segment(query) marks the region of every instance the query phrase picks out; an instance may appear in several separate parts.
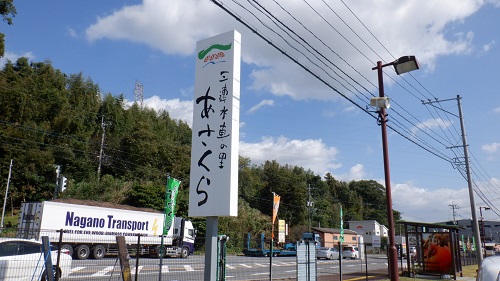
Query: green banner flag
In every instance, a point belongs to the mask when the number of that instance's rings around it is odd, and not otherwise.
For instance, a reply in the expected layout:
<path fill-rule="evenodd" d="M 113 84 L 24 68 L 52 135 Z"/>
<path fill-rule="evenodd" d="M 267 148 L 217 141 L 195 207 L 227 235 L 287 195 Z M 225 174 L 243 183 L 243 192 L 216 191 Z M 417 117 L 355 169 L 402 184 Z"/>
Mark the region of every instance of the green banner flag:
<path fill-rule="evenodd" d="M 173 178 L 169 177 L 167 181 L 165 201 L 165 209 L 164 222 L 163 235 L 167 235 L 169 230 L 172 226 L 175 214 L 176 196 L 177 198 L 178 191 L 181 181 Z"/>
<path fill-rule="evenodd" d="M 344 237 L 343 220 L 343 215 L 342 206 L 340 206 L 340 237 L 339 241 L 342 242 L 344 242 Z"/>

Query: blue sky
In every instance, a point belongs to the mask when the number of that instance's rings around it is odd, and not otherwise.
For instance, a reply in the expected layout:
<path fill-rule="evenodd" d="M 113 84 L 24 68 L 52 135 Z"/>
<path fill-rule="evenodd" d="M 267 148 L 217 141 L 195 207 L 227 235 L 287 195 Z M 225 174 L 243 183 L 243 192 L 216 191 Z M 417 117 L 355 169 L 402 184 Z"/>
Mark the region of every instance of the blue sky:
<path fill-rule="evenodd" d="M 390 130 L 388 137 L 394 209 L 403 212 L 403 220 L 434 222 L 454 219 L 450 205 L 457 205 L 456 219 L 471 219 L 470 199 L 462 168 L 451 164 L 455 158 L 463 161 L 463 150 L 449 147 L 462 145 L 456 97 L 460 95 L 472 163 L 476 206 L 492 206 L 493 210 L 483 212 L 485 219 L 499 219 L 500 187 L 500 101 L 497 66 L 500 62 L 500 0 L 427 1 L 417 0 L 355 1 L 339 0 L 278 1 L 265 1 L 266 16 L 253 1 L 220 1 L 244 21 L 331 86 L 327 86 L 293 62 L 209 0 L 87 1 L 50 1 L 16 1 L 17 14 L 13 26 L 1 25 L 6 37 L 6 53 L 1 63 L 24 55 L 33 61 L 50 60 L 54 67 L 68 74 L 82 73 L 99 85 L 102 93 L 123 94 L 132 103 L 136 80 L 143 84 L 144 105 L 169 111 L 172 117 L 191 122 L 196 41 L 234 29 L 242 33 L 242 49 L 240 154 L 251 158 L 253 164 L 259 164 L 266 160 L 305 167 L 320 175 L 329 172 L 341 181 L 372 179 L 384 183 L 381 133 L 376 121 L 365 110 L 371 96 L 378 95 L 376 72 L 371 70 L 378 60 L 390 62 L 403 55 L 415 55 L 421 64 L 419 70 L 399 76 L 389 67 L 384 68 L 385 94 L 390 97 L 389 123 L 397 132 Z M 435 105 L 441 109 L 421 104 L 426 99 L 449 100 Z M 269 20 L 274 16 L 284 24 L 281 29 Z M 296 42 L 286 35 L 285 31 L 300 35 Z"/>

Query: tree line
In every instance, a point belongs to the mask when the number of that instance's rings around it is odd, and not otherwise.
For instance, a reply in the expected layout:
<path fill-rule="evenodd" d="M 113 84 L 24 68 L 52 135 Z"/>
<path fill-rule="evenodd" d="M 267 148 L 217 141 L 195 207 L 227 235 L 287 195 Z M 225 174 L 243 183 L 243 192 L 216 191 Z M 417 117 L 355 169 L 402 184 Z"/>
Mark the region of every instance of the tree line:
<path fill-rule="evenodd" d="M 58 194 L 58 198 L 71 198 L 102 201 L 163 210 L 167 173 L 182 181 L 177 200 L 176 215 L 187 216 L 188 208 L 191 138 L 191 129 L 185 121 L 172 119 L 168 112 L 142 108 L 137 103 L 127 108 L 123 95 L 102 94 L 97 83 L 82 74 L 66 74 L 54 68 L 49 61 L 39 62 L 29 62 L 27 58 L 20 58 L 15 63 L 8 61 L 0 73 L 0 162 L 2 179 L 7 179 L 10 160 L 14 162 L 11 178 L 7 205 L 10 210 L 17 210 L 22 202 L 48 200 L 55 197 L 56 177 L 55 164 L 62 168 L 61 174 L 68 179 L 66 190 Z M 271 228 L 272 202 L 273 191 L 282 197 L 278 217 L 285 220 L 292 228 L 304 230 L 308 226 L 340 228 L 340 205 L 343 209 L 344 220 L 376 220 L 383 224 L 387 223 L 384 187 L 374 180 L 340 181 L 330 174 L 322 177 L 311 171 L 298 166 L 283 165 L 272 159 L 258 165 L 252 163 L 250 158 L 239 157 L 239 216 L 234 218 L 219 218 L 219 231 L 230 236 L 241 238 L 249 231 L 253 236 L 263 232 L 269 234 Z M 204 219 L 194 218 L 199 236 L 204 235 Z M 1 185 L 1 195 L 5 194 L 6 183 Z M 395 211 L 395 219 L 400 220 L 400 213 Z M 313 204 L 308 206 L 309 197 Z"/>

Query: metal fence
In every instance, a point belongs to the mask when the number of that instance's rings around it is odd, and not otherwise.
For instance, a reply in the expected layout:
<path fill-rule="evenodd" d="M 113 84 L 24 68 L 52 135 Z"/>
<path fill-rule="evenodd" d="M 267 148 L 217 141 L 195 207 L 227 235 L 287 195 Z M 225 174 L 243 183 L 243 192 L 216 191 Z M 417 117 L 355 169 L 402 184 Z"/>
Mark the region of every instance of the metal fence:
<path fill-rule="evenodd" d="M 317 259 L 316 250 L 307 252 L 301 251 L 301 242 L 297 243 L 296 254 L 292 253 L 294 249 L 278 243 L 272 247 L 278 253 L 262 251 L 271 249 L 269 241 L 247 241 L 243 238 L 230 237 L 219 245 L 218 267 L 217 280 L 292 280 L 296 280 L 301 270 L 307 267 L 314 270 L 306 271 L 315 276 L 302 277 L 298 280 L 344 280 L 350 278 L 357 277 L 361 280 L 380 280 L 388 278 L 387 257 L 384 253 L 380 254 L 368 253 L 365 247 L 360 247 L 359 256 L 353 259 L 349 258 Z M 53 246 L 63 248 L 66 252 L 68 245 L 73 245 L 71 266 L 68 272 L 63 272 L 61 280 L 97 280 L 101 281 L 122 280 L 204 280 L 205 264 L 204 237 L 197 238 L 195 251 L 186 258 L 176 257 L 158 257 L 157 253 L 151 255 L 149 250 L 153 247 L 144 242 L 151 240 L 144 236 L 128 237 L 126 241 L 126 256 L 120 258 L 120 250 L 116 243 L 105 243 L 96 236 L 88 234 L 85 238 L 86 243 L 68 243 L 65 239 L 65 232 L 55 231 L 43 231 L 50 236 L 50 241 Z M 462 265 L 472 264 L 474 257 L 469 253 L 462 253 Z M 0 280 L 3 280 L 2 275 L 9 263 L 1 261 L 10 257 L 0 257 Z M 408 270 L 406 258 L 402 258 L 398 267 L 401 275 Z M 82 256 L 78 254 L 81 245 L 85 245 L 90 254 Z M 22 266 L 23 256 L 19 254 L 16 258 L 18 263 L 28 271 L 28 261 Z M 40 276 L 34 276 L 31 280 L 40 280 Z M 261 252 L 249 252 L 250 248 Z M 257 245 L 262 247 L 254 249 Z"/>

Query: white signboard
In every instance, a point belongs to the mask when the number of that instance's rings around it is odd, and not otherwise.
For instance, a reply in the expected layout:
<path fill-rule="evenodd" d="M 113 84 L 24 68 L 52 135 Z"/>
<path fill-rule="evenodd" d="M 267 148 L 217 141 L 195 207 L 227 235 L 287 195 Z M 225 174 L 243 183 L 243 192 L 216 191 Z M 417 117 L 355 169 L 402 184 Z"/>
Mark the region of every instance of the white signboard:
<path fill-rule="evenodd" d="M 229 32 L 197 42 L 196 55 L 196 64 L 192 136 L 191 171 L 190 178 L 189 217 L 224 216 L 237 216 L 238 204 L 238 166 L 239 132 L 240 86 L 241 34 L 234 30 Z"/>

